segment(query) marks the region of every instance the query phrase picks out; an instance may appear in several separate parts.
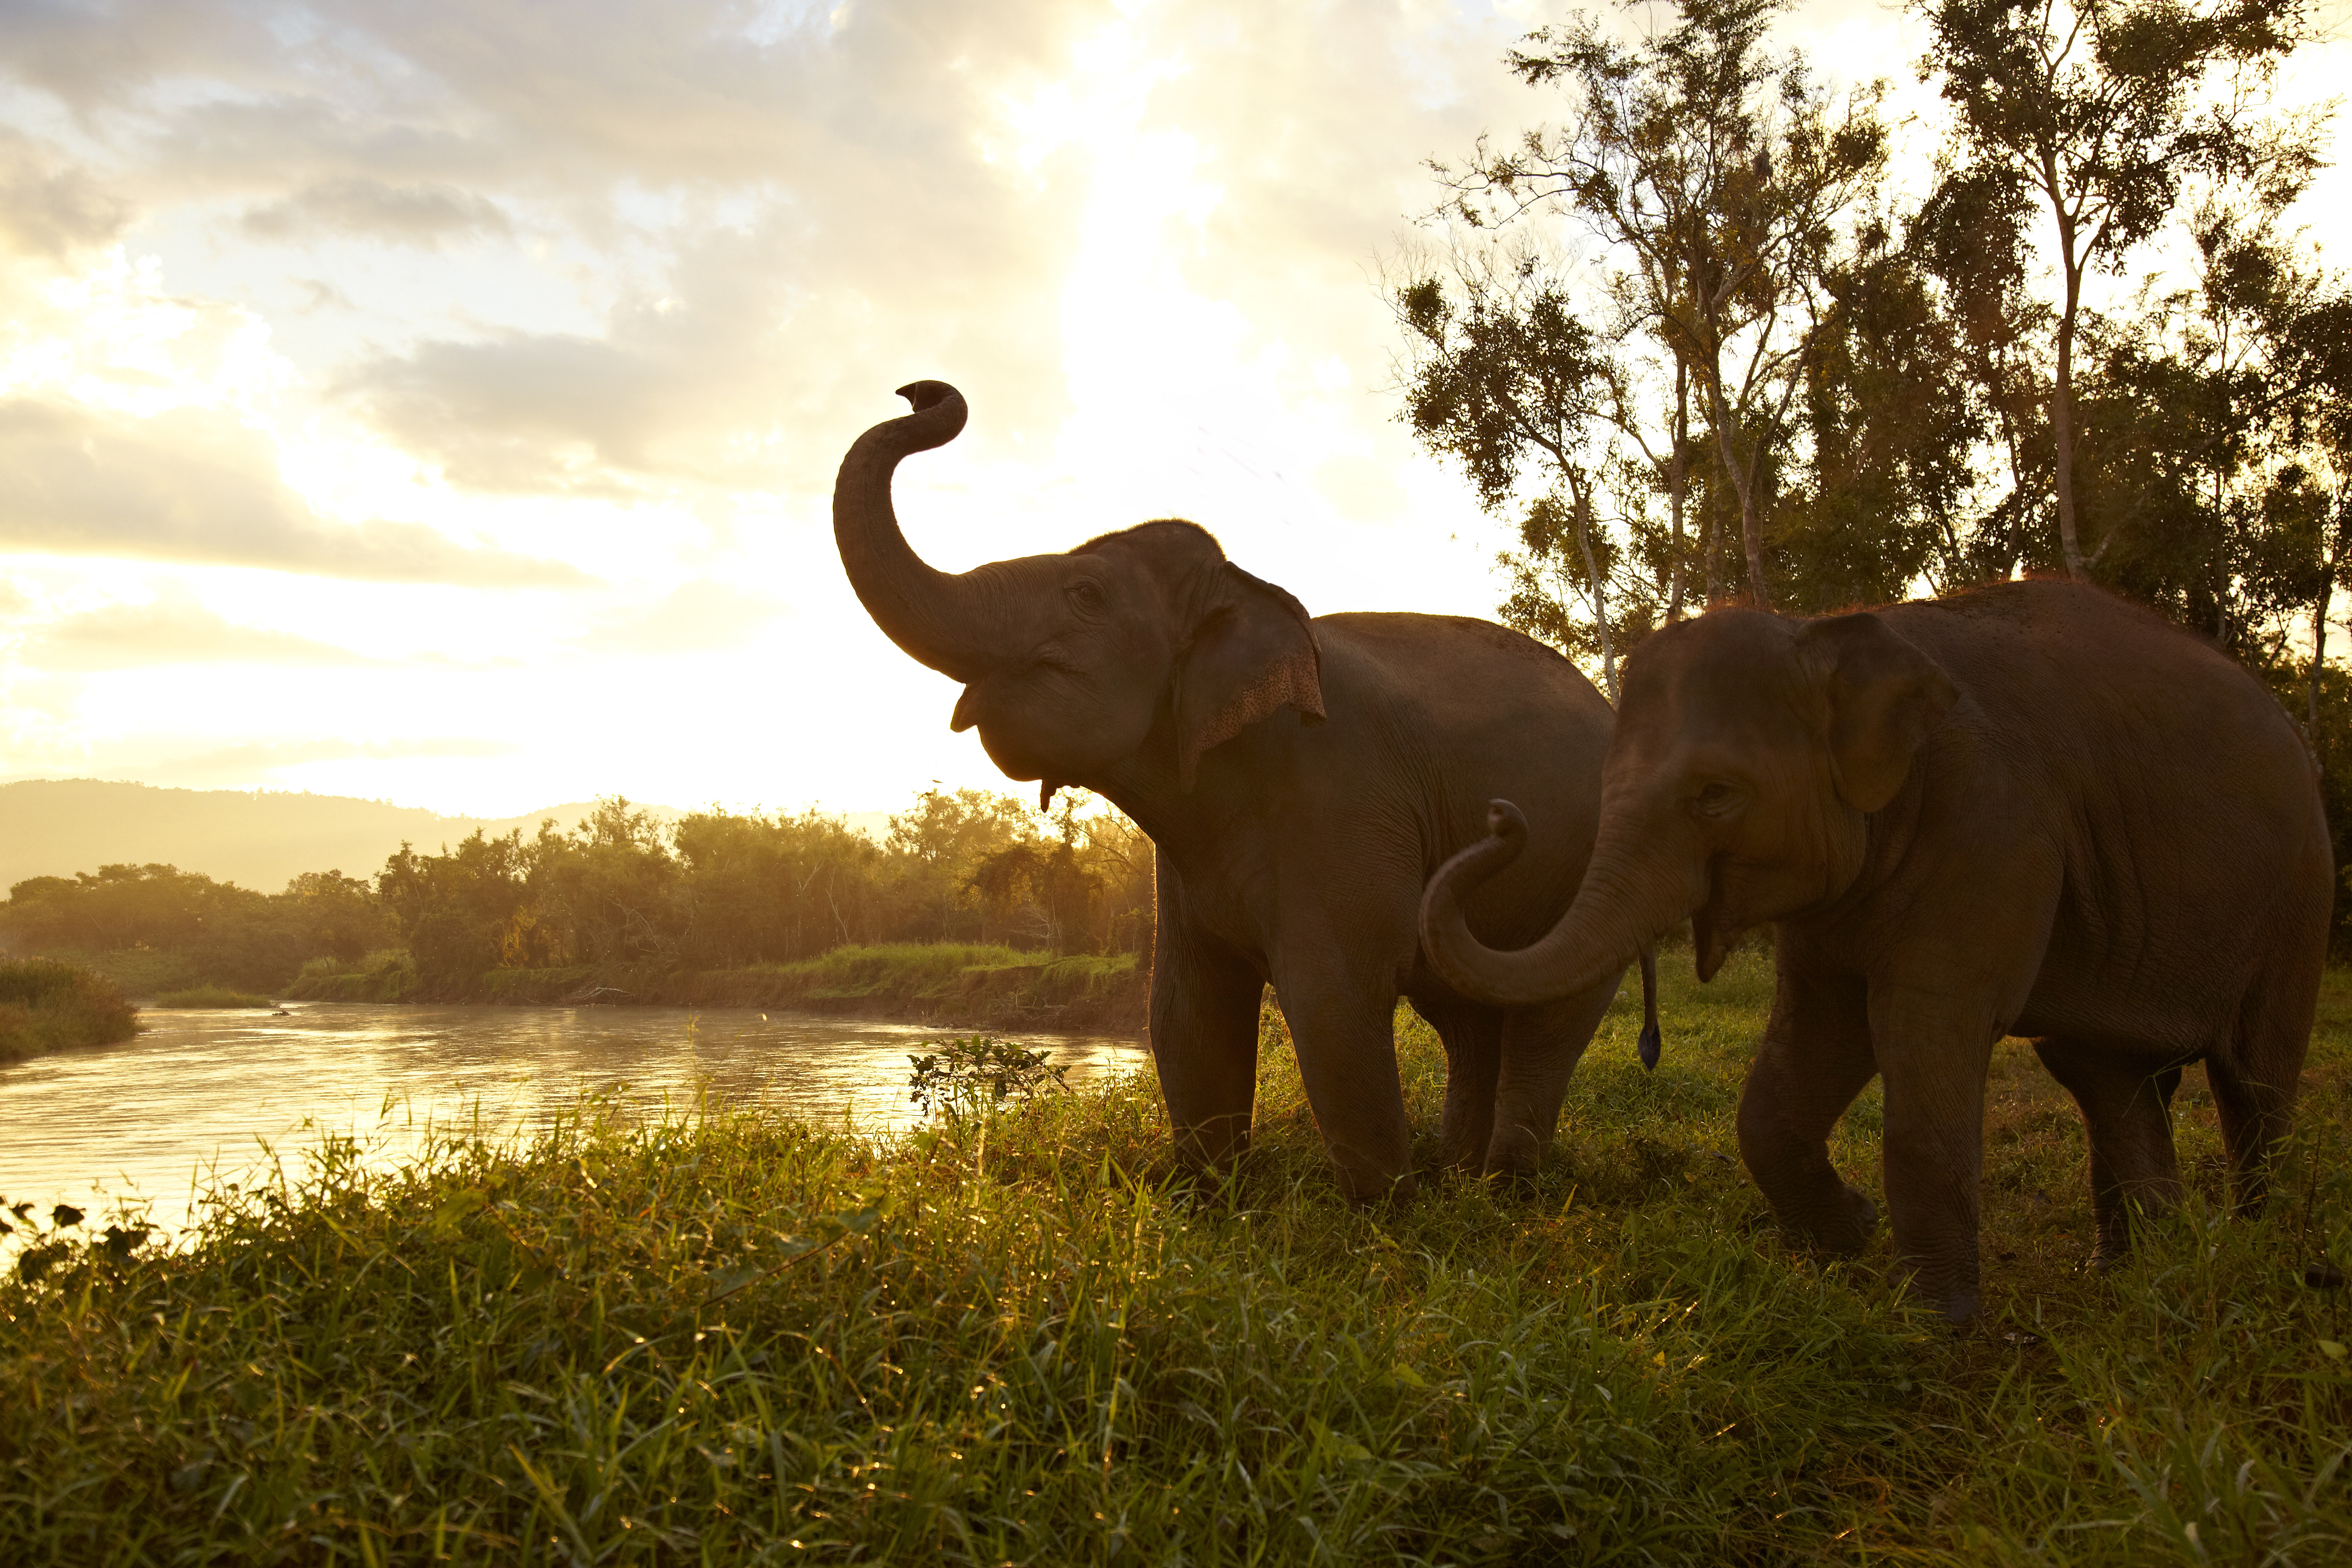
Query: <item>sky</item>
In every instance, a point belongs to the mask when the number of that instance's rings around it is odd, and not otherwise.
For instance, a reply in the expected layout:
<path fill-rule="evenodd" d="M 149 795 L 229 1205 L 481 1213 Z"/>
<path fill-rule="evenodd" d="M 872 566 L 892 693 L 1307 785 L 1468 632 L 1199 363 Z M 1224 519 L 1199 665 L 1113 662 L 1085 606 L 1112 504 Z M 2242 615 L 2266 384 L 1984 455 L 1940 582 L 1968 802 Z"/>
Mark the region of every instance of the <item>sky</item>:
<path fill-rule="evenodd" d="M 1189 516 L 1311 609 L 1493 614 L 1503 531 L 1397 421 L 1397 331 L 1379 284 L 1437 196 L 1424 163 L 1544 120 L 1553 105 L 1501 67 L 1510 43 L 1565 6 L 1406 0 L 427 0 L 267 5 L 183 0 L 0 0 L 0 779 L 87 776 L 199 788 L 315 790 L 491 816 L 599 795 L 682 805 L 875 811 L 938 784 L 1007 788 L 971 735 L 948 732 L 956 688 L 883 639 L 847 589 L 829 534 L 833 471 L 859 431 L 904 409 L 890 389 L 923 376 L 953 381 L 973 409 L 965 435 L 899 469 L 898 505 L 914 546 L 940 568 L 1052 550 L 1151 517 Z M 1834 84 L 1885 76 L 1898 111 L 1933 118 L 1916 21 L 1874 0 L 1814 0 L 1780 29 Z M 2352 178 L 2331 169 L 2305 210 L 2331 258 L 2352 250 Z M 2335 42 L 2297 58 L 2288 89 L 2307 99 L 2352 76 L 2352 47 Z"/>

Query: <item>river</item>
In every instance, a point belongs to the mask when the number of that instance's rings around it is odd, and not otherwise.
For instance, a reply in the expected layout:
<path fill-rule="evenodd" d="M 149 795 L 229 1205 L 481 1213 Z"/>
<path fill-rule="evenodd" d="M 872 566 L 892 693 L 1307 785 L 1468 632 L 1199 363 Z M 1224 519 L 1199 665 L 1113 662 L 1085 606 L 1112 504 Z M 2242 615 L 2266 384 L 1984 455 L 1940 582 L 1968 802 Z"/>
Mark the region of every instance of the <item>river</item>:
<path fill-rule="evenodd" d="M 480 1121 L 504 1136 L 529 1131 L 588 1093 L 609 1093 L 643 1112 L 693 1105 L 698 1095 L 772 1107 L 800 1118 L 882 1131 L 911 1123 L 908 1058 L 919 1043 L 955 1032 L 931 1026 L 731 1009 L 462 1006 L 318 1003 L 290 1005 L 288 1013 L 144 1009 L 142 1035 L 121 1045 L 59 1051 L 0 1068 L 0 1193 L 8 1203 L 73 1204 L 97 1220 L 127 1201 L 168 1233 L 183 1229 L 203 1183 L 249 1181 L 273 1151 L 289 1157 L 329 1133 L 355 1135 L 376 1162 L 396 1161 L 417 1147 L 426 1126 Z M 1045 1051 L 1073 1082 L 1149 1068 L 1149 1054 L 1129 1038 L 1001 1036 Z"/>

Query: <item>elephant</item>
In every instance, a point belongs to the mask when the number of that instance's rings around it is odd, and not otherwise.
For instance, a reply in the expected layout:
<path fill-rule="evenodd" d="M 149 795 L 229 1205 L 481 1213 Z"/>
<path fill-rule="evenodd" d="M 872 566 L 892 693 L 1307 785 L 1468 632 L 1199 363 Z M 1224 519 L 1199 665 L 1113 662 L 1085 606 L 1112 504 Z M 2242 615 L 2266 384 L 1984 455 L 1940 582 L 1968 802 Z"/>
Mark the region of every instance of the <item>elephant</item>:
<path fill-rule="evenodd" d="M 1786 1233 L 1833 1254 L 1857 1252 L 1876 1226 L 1876 1206 L 1832 1169 L 1826 1134 L 1873 1076 L 1884 1078 L 1883 1182 L 1897 1251 L 1919 1291 L 1957 1323 L 1977 1312 L 1984 1082 L 1996 1040 L 2020 1036 L 2076 1101 L 2086 1130 L 2098 1263 L 2126 1254 L 2134 1209 L 2168 1206 L 2180 1193 L 2168 1106 L 2185 1064 L 2201 1060 L 2213 1093 L 2240 1210 L 2261 1203 L 2270 1153 L 2290 1123 L 2330 929 L 2334 868 L 2313 758 L 2282 707 L 2240 665 L 2198 638 L 2092 585 L 2027 579 L 1927 601 L 1802 620 L 1728 605 L 1659 629 L 1625 662 L 1617 727 L 1604 763 L 1598 838 L 1582 887 L 1563 921 L 1531 946 L 1497 952 L 1464 921 L 1465 898 L 1516 860 L 1528 827 L 1507 799 L 1493 803 L 1490 836 L 1442 867 L 1426 889 L 1421 925 L 1431 965 L 1463 994 L 1504 1006 L 1579 993 L 1688 916 L 1700 979 L 1712 978 L 1740 932 L 1770 921 L 1777 978 L 1772 1010 L 1739 1101 L 1737 1127 L 1744 1163 Z"/>
<path fill-rule="evenodd" d="M 967 403 L 951 385 L 927 380 L 899 389 L 914 411 L 866 430 L 841 464 L 833 501 L 836 543 L 850 584 L 881 631 L 917 660 L 963 683 L 950 727 L 977 730 L 988 756 L 1011 779 L 1039 782 L 1041 808 L 1064 785 L 1093 790 L 1125 812 L 1154 842 L 1158 917 L 1150 978 L 1150 1041 L 1180 1161 L 1195 1170 L 1226 1168 L 1246 1148 L 1255 1101 L 1261 997 L 1271 982 L 1288 1021 L 1308 1101 L 1345 1194 L 1357 1203 L 1409 1198 L 1416 1186 L 1392 1031 L 1400 994 L 1438 1032 L 1448 1058 L 1438 1163 L 1474 1173 L 1514 1175 L 1533 1169 L 1553 1133 L 1569 1079 L 1618 987 L 1625 963 L 1537 1006 L 1498 1008 L 1468 1002 L 1439 981 L 1419 956 L 1415 917 L 1429 871 L 1484 831 L 1484 801 L 1502 790 L 1527 790 L 1547 818 L 1523 867 L 1478 897 L 1467 917 L 1493 941 L 1529 941 L 1564 910 L 1591 847 L 1612 710 L 1569 660 L 1536 641 L 1486 621 L 1412 614 L 1308 615 L 1292 595 L 1238 568 L 1196 523 L 1166 518 L 1095 538 L 1068 552 L 996 561 L 954 575 L 929 567 L 904 540 L 892 505 L 891 478 L 903 457 L 950 442 L 966 424 Z M 1644 1050 L 1656 1037 L 1653 995 Z"/>

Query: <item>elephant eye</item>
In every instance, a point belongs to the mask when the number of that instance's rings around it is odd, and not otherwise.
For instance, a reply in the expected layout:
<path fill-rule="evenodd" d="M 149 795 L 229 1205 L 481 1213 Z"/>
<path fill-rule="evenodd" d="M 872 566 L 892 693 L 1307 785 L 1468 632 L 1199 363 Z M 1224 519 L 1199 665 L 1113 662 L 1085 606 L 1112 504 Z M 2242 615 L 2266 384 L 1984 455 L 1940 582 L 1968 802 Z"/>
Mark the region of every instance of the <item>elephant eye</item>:
<path fill-rule="evenodd" d="M 1089 616 L 1100 615 L 1105 605 L 1101 590 L 1094 582 L 1082 580 L 1071 585 L 1067 590 L 1068 598 L 1080 614 Z"/>
<path fill-rule="evenodd" d="M 1737 787 L 1726 782 L 1718 780 L 1709 782 L 1690 800 L 1692 809 L 1702 816 L 1721 816 L 1736 805 L 1740 798 L 1740 793 Z"/>

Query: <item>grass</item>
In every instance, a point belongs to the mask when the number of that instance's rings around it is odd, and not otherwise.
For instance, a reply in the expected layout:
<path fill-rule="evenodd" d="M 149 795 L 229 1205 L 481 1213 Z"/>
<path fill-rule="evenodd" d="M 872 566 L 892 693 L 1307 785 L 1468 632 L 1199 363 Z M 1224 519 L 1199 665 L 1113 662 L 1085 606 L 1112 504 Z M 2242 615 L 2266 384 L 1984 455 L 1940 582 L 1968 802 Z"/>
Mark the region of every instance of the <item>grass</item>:
<path fill-rule="evenodd" d="M 309 962 L 285 994 L 301 1000 L 396 1002 L 422 998 L 500 1004 L 572 1005 L 585 1000 L 698 1006 L 773 1007 L 936 1022 L 945 1026 L 1114 1033 L 1139 1032 L 1145 1023 L 1146 1001 L 1136 954 L 1056 956 L 991 944 L 898 943 L 839 947 L 809 960 L 708 971 L 680 970 L 658 963 L 491 970 L 454 989 L 424 985 L 405 951 L 378 952 L 353 967 L 325 957 Z"/>
<path fill-rule="evenodd" d="M 1140 1030 L 1148 1007 L 1135 953 L 1060 956 L 993 945 L 947 943 L 896 943 L 841 947 L 797 963 L 693 974 L 683 1000 L 702 1005 L 776 1005 L 936 1019 L 965 1026 L 1058 1028 L 1115 1032 Z"/>
<path fill-rule="evenodd" d="M 215 984 L 207 984 L 159 994 L 153 1004 L 160 1008 L 215 1009 L 268 1008 L 276 1005 L 271 998 Z"/>
<path fill-rule="evenodd" d="M 58 961 L 37 959 L 0 960 L 0 1066 L 60 1047 L 112 1043 L 131 1038 L 137 1031 L 136 1010 L 108 980 L 87 970 Z"/>
<path fill-rule="evenodd" d="M 1522 1188 L 1450 1181 L 1400 1213 L 1355 1213 L 1337 1201 L 1276 1014 L 1266 1020 L 1257 1149 L 1230 1184 L 1192 1189 L 1171 1178 L 1157 1096 L 1137 1082 L 950 1117 L 881 1143 L 722 1105 L 637 1123 L 596 1100 L 523 1148 L 451 1130 L 411 1165 L 373 1172 L 343 1142 L 256 1189 L 215 1194 L 193 1247 L 173 1252 L 33 1223 L 34 1277 L 0 1284 L 0 1559 L 13 1563 L 478 1562 L 2328 1563 L 2352 1555 L 2352 1300 L 2302 1283 L 2307 1263 L 2352 1259 L 2352 982 L 2331 975 L 2299 1132 L 2266 1216 L 2223 1220 L 2210 1103 L 2183 1086 L 2180 1138 L 2193 1198 L 2122 1270 L 2093 1276 L 2079 1125 L 2022 1047 L 1999 1051 L 1987 1122 L 1987 1320 L 1958 1338 L 1908 1304 L 1886 1252 L 1832 1266 L 1784 1248 L 1738 1169 L 1729 1117 L 1770 982 L 1745 954 L 1704 991 L 1670 966 L 1665 1062 L 1650 1077 L 1633 1062 L 1634 1001 L 1622 997 L 1574 1082 L 1558 1157 Z M 1443 1058 L 1417 1023 L 1401 1039 L 1415 1118 L 1434 1124 Z M 1851 1115 L 1833 1152 L 1851 1174 L 1876 1171 L 1875 1096 Z"/>

